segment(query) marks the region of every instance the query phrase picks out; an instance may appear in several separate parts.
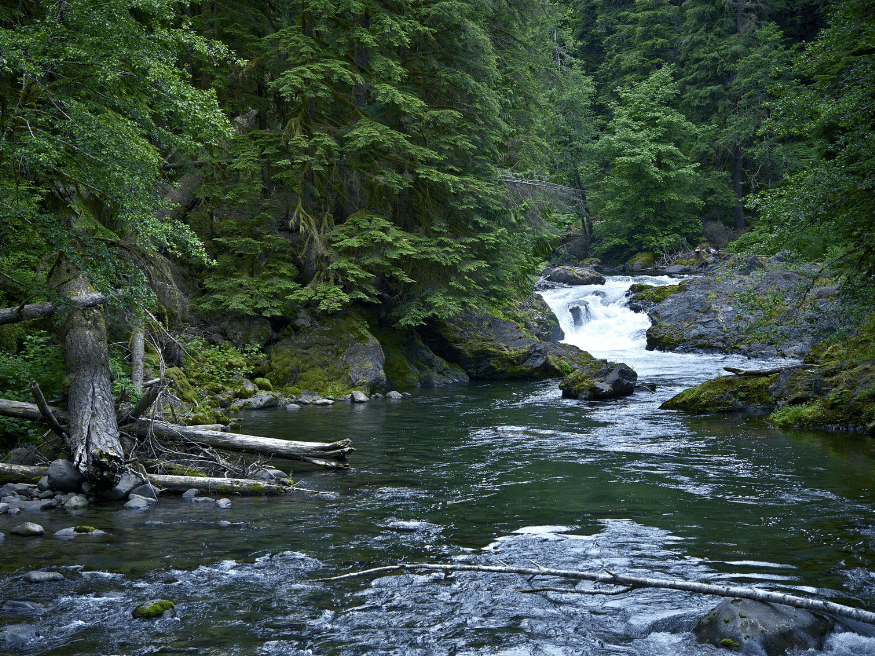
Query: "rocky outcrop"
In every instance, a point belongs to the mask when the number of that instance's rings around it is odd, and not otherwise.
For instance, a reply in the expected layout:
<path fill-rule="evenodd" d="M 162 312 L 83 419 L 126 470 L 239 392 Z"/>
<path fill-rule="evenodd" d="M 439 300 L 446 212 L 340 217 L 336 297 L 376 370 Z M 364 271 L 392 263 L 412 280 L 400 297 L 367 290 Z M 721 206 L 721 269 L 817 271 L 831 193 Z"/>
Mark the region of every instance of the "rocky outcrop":
<path fill-rule="evenodd" d="M 824 639 L 832 626 L 831 622 L 807 611 L 787 606 L 744 599 L 727 599 L 719 604 L 698 623 L 695 630 L 698 642 L 728 649 L 734 653 L 773 656 L 782 656 L 792 649 L 822 649 Z"/>
<path fill-rule="evenodd" d="M 423 341 L 419 334 L 413 330 L 384 329 L 375 331 L 385 353 L 385 369 L 388 385 L 396 387 L 434 387 L 457 383 L 468 383 L 469 377 L 460 365 L 450 363 L 433 352 Z"/>
<path fill-rule="evenodd" d="M 810 276 L 784 267 L 781 256 L 766 259 L 754 256 L 737 257 L 710 270 L 703 277 L 682 281 L 676 291 L 651 308 L 648 313 L 653 324 L 647 333 L 647 349 L 652 350 L 682 351 L 715 351 L 759 357 L 797 357 L 805 354 L 817 337 L 834 326 L 837 315 L 834 309 L 835 287 L 812 287 Z"/>
<path fill-rule="evenodd" d="M 550 266 L 545 269 L 535 288 L 537 290 L 549 289 L 559 285 L 604 285 L 606 280 L 603 275 L 589 268 L 568 266 Z"/>
<path fill-rule="evenodd" d="M 637 375 L 625 365 L 610 364 L 604 360 L 600 360 L 572 345 L 541 341 L 527 335 L 523 327 L 509 320 L 484 315 L 469 314 L 453 319 L 432 321 L 423 335 L 431 348 L 445 358 L 459 363 L 470 377 L 477 380 L 538 379 L 565 377 L 573 378 L 569 383 L 562 382 L 569 390 L 568 396 L 585 399 L 600 399 L 632 394 Z"/>
<path fill-rule="evenodd" d="M 354 387 L 369 391 L 381 389 L 387 384 L 384 368 L 385 359 L 380 342 L 369 332 L 367 324 L 352 312 L 340 317 L 333 317 L 323 323 L 314 321 L 273 346 L 271 350 L 266 378 L 277 388 L 292 386 L 302 389 L 328 391 L 339 388 L 344 391 Z"/>
<path fill-rule="evenodd" d="M 542 341 L 558 342 L 564 339 L 565 335 L 555 314 L 545 300 L 538 293 L 527 297 L 520 303 L 519 310 L 524 328 L 529 331 L 531 335 Z"/>

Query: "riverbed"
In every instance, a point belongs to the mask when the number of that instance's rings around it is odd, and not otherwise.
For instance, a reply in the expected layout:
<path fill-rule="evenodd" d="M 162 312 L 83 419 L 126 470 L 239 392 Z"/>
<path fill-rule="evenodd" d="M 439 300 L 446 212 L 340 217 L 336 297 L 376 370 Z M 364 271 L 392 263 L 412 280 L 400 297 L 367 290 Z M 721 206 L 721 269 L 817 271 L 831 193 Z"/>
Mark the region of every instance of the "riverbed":
<path fill-rule="evenodd" d="M 561 399 L 557 381 L 477 384 L 413 392 L 407 400 L 248 412 L 242 420 L 246 433 L 319 442 L 351 437 L 357 449 L 346 474 L 292 468 L 301 491 L 286 498 L 235 498 L 229 511 L 172 498 L 143 513 L 105 504 L 74 513 L 56 511 L 0 517 L 2 572 L 0 599 L 38 602 L 33 610 L 0 611 L 0 623 L 22 627 L 20 640 L 5 645 L 20 654 L 515 655 L 627 654 L 665 656 L 724 653 L 696 643 L 690 629 L 719 599 L 672 591 L 639 590 L 617 595 L 588 584 L 487 574 L 403 574 L 335 582 L 314 582 L 315 578 L 401 562 L 463 563 L 594 570 L 738 585 L 827 598 L 846 604 L 875 608 L 875 515 L 873 511 L 873 440 L 847 434 L 775 431 L 761 417 L 691 416 L 657 409 L 662 400 L 731 366 L 755 367 L 771 363 L 717 355 L 651 353 L 644 350 L 647 317 L 629 312 L 623 299 L 631 278 L 611 278 L 605 286 L 555 289 L 544 293 L 566 330 L 566 339 L 595 355 L 631 365 L 655 391 L 640 389 L 629 398 L 599 403 Z M 875 641 L 863 627 L 849 627 L 830 638 L 825 651 L 833 656 L 875 655 Z M 147 622 L 129 616 L 134 604 L 153 597 L 174 601 L 177 615 Z M 45 526 L 45 538 L 9 537 L 10 527 L 26 519 Z M 55 540 L 54 531 L 79 524 L 95 526 L 108 534 Z M 26 584 L 22 574 L 38 567 L 62 572 L 65 581 Z M 669 284 L 669 278 L 641 278 L 637 282 Z M 586 308 L 577 326 L 570 307 Z"/>

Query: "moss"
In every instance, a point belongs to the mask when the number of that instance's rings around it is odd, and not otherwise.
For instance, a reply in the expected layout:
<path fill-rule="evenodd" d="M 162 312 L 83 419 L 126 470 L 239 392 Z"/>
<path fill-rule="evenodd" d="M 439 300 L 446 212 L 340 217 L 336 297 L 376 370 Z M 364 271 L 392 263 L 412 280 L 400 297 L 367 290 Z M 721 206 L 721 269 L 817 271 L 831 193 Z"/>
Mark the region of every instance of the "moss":
<path fill-rule="evenodd" d="M 632 300 L 641 301 L 651 301 L 655 303 L 661 303 L 667 298 L 681 289 L 681 285 L 669 285 L 657 286 L 635 283 L 630 288 Z"/>
<path fill-rule="evenodd" d="M 655 266 L 656 257 L 654 253 L 650 252 L 641 252 L 629 259 L 627 263 L 630 266 L 639 266 L 643 268 L 649 269 Z"/>
<path fill-rule="evenodd" d="M 198 397 L 193 387 L 184 372 L 177 367 L 169 367 L 165 369 L 165 375 L 174 381 L 177 394 L 182 400 L 195 404 L 198 402 Z"/>
<path fill-rule="evenodd" d="M 259 390 L 266 391 L 273 391 L 273 386 L 269 380 L 265 378 L 260 377 L 253 379 L 253 382 Z"/>
<path fill-rule="evenodd" d="M 723 647 L 731 649 L 740 647 L 740 643 L 736 642 L 730 638 L 721 639 L 719 644 Z"/>
<path fill-rule="evenodd" d="M 175 604 L 168 600 L 163 600 L 157 599 L 141 603 L 136 607 L 132 613 L 133 617 L 145 619 L 153 619 L 161 616 L 167 611 L 175 608 Z"/>
<path fill-rule="evenodd" d="M 170 475 L 194 477 L 206 477 L 206 474 L 199 470 L 190 467 L 180 466 L 169 463 L 164 463 L 163 465 L 165 470 Z"/>
<path fill-rule="evenodd" d="M 684 391 L 663 403 L 660 409 L 682 410 L 702 414 L 728 412 L 769 407 L 774 405 L 769 392 L 770 387 L 777 379 L 777 375 L 770 376 L 725 376 L 711 380 Z"/>
<path fill-rule="evenodd" d="M 80 525 L 73 528 L 74 532 L 80 534 L 92 533 L 98 530 L 94 527 L 85 525 Z"/>

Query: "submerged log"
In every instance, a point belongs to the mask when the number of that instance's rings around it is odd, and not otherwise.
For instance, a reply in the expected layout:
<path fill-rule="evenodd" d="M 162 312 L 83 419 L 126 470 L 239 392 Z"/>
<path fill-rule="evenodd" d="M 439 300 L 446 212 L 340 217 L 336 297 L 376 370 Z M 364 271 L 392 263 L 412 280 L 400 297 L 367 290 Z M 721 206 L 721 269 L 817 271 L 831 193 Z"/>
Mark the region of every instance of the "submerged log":
<path fill-rule="evenodd" d="M 350 573 L 333 577 L 312 579 L 314 581 L 333 581 L 370 576 L 400 571 L 438 571 L 446 574 L 456 572 L 484 572 L 500 574 L 516 574 L 528 577 L 543 576 L 592 581 L 612 585 L 626 586 L 630 588 L 661 588 L 727 597 L 750 599 L 763 602 L 786 605 L 848 618 L 875 625 L 875 613 L 827 601 L 771 592 L 762 589 L 715 585 L 690 581 L 649 578 L 616 574 L 605 570 L 601 572 L 504 566 L 436 564 L 398 564 Z"/>
<path fill-rule="evenodd" d="M 240 451 L 303 462 L 331 469 L 348 469 L 347 456 L 355 450 L 348 439 L 330 443 L 303 442 L 277 439 L 209 430 L 191 426 L 180 426 L 157 421 L 141 419 L 136 424 L 135 433 L 140 436 L 147 436 L 151 431 L 158 437 L 171 440 L 189 440 L 217 448 Z"/>

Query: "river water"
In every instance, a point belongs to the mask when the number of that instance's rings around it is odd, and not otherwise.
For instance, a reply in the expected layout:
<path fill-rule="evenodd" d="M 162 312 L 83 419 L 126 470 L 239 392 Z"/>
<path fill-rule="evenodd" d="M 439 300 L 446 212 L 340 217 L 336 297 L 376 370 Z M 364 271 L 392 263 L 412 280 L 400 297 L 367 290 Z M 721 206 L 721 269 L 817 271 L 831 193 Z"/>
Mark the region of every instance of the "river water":
<path fill-rule="evenodd" d="M 557 381 L 482 384 L 418 391 L 403 401 L 251 412 L 243 419 L 246 433 L 325 442 L 350 436 L 357 448 L 348 474 L 295 469 L 294 479 L 307 490 L 282 499 L 236 498 L 228 511 L 171 498 L 143 513 L 106 505 L 72 513 L 60 511 L 0 518 L 2 569 L 0 599 L 40 603 L 34 610 L 0 610 L 5 637 L 0 649 L 22 654 L 447 655 L 483 656 L 590 655 L 690 656 L 725 653 L 696 643 L 689 629 L 720 599 L 672 591 L 638 590 L 622 595 L 593 594 L 592 584 L 485 574 L 387 575 L 336 582 L 313 582 L 314 578 L 401 562 L 462 563 L 597 570 L 766 588 L 796 594 L 814 594 L 852 605 L 875 607 L 875 515 L 873 511 L 873 445 L 871 439 L 841 434 L 777 431 L 757 417 L 693 417 L 657 409 L 662 400 L 730 365 L 756 366 L 762 363 L 724 356 L 650 353 L 643 350 L 647 318 L 626 309 L 623 295 L 633 279 L 613 277 L 606 286 L 555 289 L 544 294 L 565 327 L 568 340 L 600 357 L 628 363 L 657 391 L 640 390 L 626 399 L 597 403 L 561 399 Z M 875 655 L 875 641 L 863 627 L 848 627 L 831 636 L 825 652 L 833 656 Z M 177 615 L 149 622 L 131 619 L 132 606 L 151 597 L 175 601 Z M 87 523 L 108 533 L 65 541 L 51 537 L 56 530 Z M 47 537 L 25 539 L 7 534 L 23 518 L 43 524 Z M 24 573 L 36 567 L 62 572 L 65 581 L 37 584 L 23 581 Z M 669 284 L 667 278 L 636 278 L 640 283 Z M 577 327 L 569 307 L 581 307 Z"/>

